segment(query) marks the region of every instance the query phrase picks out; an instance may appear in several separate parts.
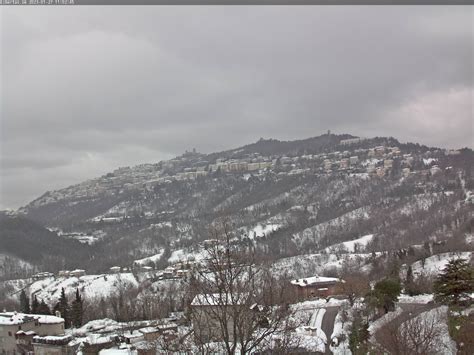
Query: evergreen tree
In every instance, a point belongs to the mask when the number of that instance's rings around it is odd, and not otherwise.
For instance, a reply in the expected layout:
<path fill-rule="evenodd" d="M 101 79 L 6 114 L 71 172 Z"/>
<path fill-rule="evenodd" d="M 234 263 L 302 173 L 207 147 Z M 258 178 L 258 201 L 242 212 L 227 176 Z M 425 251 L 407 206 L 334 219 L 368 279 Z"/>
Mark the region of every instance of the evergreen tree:
<path fill-rule="evenodd" d="M 24 290 L 22 290 L 20 294 L 20 312 L 28 314 L 30 313 L 30 308 L 29 299 Z"/>
<path fill-rule="evenodd" d="M 368 324 L 362 318 L 360 314 L 356 312 L 351 328 L 351 331 L 349 337 L 349 348 L 353 354 L 357 355 L 358 354 L 366 354 L 368 349 L 367 348 L 367 343 L 370 336 L 368 329 Z"/>
<path fill-rule="evenodd" d="M 60 312 L 62 318 L 64 318 L 65 322 L 65 327 L 69 329 L 70 323 L 70 311 L 68 302 L 67 297 L 66 297 L 64 288 L 62 288 L 60 298 L 57 304 L 55 305 L 54 310 L 55 312 L 58 311 Z"/>
<path fill-rule="evenodd" d="M 41 300 L 38 307 L 37 314 L 47 315 L 51 315 L 51 311 L 49 307 L 45 302 L 44 300 Z"/>
<path fill-rule="evenodd" d="M 367 296 L 365 301 L 379 309 L 383 309 L 385 313 L 387 313 L 394 310 L 395 305 L 395 301 L 397 300 L 401 290 L 401 286 L 399 281 L 397 280 L 387 278 L 376 283 L 374 287 L 374 290 L 369 293 L 368 298 Z"/>
<path fill-rule="evenodd" d="M 76 294 L 75 299 L 72 303 L 71 308 L 71 321 L 73 326 L 77 328 L 81 326 L 82 325 L 83 313 L 83 301 L 78 289 L 76 289 Z"/>
<path fill-rule="evenodd" d="M 413 275 L 413 271 L 411 265 L 409 265 L 407 270 L 405 282 L 405 291 L 411 296 L 412 296 L 416 294 L 415 289 L 414 279 Z"/>
<path fill-rule="evenodd" d="M 435 300 L 442 303 L 451 304 L 458 304 L 462 299 L 467 297 L 470 293 L 474 292 L 474 270 L 472 266 L 470 266 L 467 260 L 459 258 L 450 260 L 445 268 L 438 276 L 434 284 L 434 288 Z"/>
<path fill-rule="evenodd" d="M 35 295 L 32 301 L 31 306 L 31 313 L 34 314 L 39 314 L 39 310 L 40 304 L 38 301 L 37 296 Z"/>

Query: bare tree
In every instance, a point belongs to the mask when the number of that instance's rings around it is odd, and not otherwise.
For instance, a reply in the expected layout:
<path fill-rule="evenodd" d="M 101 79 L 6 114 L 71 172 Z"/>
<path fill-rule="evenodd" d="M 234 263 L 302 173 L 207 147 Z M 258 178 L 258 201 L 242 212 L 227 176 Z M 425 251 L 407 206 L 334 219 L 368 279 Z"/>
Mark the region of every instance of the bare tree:
<path fill-rule="evenodd" d="M 408 354 L 425 355 L 439 353 L 448 345 L 444 344 L 442 335 L 444 331 L 442 326 L 445 321 L 439 309 L 435 309 L 407 320 L 400 324 L 396 320 L 387 325 L 378 332 L 377 336 L 377 340 L 383 348 L 391 354 L 410 355 Z"/>
<path fill-rule="evenodd" d="M 197 268 L 190 282 L 190 291 L 194 298 L 191 304 L 191 314 L 196 341 L 202 348 L 202 352 L 208 352 L 213 349 L 206 349 L 211 341 L 221 343 L 226 354 L 233 354 L 237 351 L 244 354 L 254 350 L 266 340 L 289 329 L 288 323 L 289 307 L 283 303 L 284 295 L 283 288 L 278 289 L 268 272 L 264 272 L 262 266 L 258 263 L 254 254 L 240 252 L 237 247 L 232 246 L 232 235 L 228 223 L 222 222 L 216 227 L 212 228 L 211 235 L 214 242 L 209 244 L 206 248 L 207 259 L 203 267 Z M 262 292 L 266 284 L 268 292 Z"/>

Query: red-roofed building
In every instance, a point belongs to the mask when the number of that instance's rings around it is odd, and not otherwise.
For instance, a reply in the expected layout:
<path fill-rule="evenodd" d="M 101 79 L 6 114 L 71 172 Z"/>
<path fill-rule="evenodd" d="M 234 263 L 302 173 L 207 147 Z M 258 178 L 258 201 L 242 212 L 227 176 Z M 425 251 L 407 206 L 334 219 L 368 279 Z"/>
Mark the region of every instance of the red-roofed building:
<path fill-rule="evenodd" d="M 294 289 L 298 299 L 302 300 L 317 297 L 327 297 L 338 293 L 339 285 L 344 281 L 337 278 L 316 276 L 305 278 L 293 280 L 290 282 Z"/>

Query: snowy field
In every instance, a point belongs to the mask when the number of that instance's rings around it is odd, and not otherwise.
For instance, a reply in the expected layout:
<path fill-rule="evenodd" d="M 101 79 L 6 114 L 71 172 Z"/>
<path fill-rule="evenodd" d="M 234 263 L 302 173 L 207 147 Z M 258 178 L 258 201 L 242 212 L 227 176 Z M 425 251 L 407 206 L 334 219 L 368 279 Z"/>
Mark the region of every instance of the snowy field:
<path fill-rule="evenodd" d="M 362 252 L 365 251 L 367 244 L 373 240 L 373 234 L 369 234 L 354 240 L 344 242 L 332 245 L 324 249 L 325 252 L 330 253 L 335 251 L 342 250 L 345 252 L 350 253 Z"/>
<path fill-rule="evenodd" d="M 77 288 L 85 298 L 90 299 L 104 297 L 114 293 L 120 288 L 133 286 L 134 287 L 138 286 L 138 282 L 132 273 L 118 273 L 120 274 L 89 275 L 78 277 L 67 277 L 49 278 L 37 281 L 31 284 L 29 289 L 32 295 L 36 295 L 39 299 L 43 300 L 47 303 L 51 303 L 57 301 L 61 292 L 61 288 L 65 289 L 66 294 L 73 294 Z"/>
<path fill-rule="evenodd" d="M 462 258 L 470 260 L 472 257 L 472 252 L 448 252 L 434 255 L 429 257 L 425 259 L 424 266 L 422 260 L 417 261 L 412 264 L 412 269 L 415 276 L 423 274 L 426 275 L 435 275 L 444 269 L 448 262 L 453 259 Z"/>
<path fill-rule="evenodd" d="M 156 262 L 160 260 L 164 253 L 164 249 L 161 249 L 160 252 L 154 255 L 140 259 L 134 261 L 134 264 L 141 265 L 146 265 L 151 262 L 155 263 Z"/>
<path fill-rule="evenodd" d="M 340 269 L 344 266 L 354 267 L 364 272 L 370 271 L 371 266 L 369 262 L 372 256 L 370 253 L 346 254 L 339 254 L 341 255 L 318 253 L 314 254 L 302 255 L 280 259 L 273 264 L 273 268 L 274 272 L 280 275 L 286 274 L 291 277 L 298 278 L 324 274 L 324 272 L 341 270 Z"/>

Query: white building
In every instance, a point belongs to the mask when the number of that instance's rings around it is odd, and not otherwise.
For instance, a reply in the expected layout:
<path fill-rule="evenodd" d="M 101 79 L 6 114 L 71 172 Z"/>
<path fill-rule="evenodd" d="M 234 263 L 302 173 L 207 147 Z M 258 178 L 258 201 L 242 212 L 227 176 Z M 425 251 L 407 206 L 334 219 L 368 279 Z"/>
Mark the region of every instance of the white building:
<path fill-rule="evenodd" d="M 64 334 L 64 319 L 59 317 L 46 315 L 35 315 L 13 312 L 4 312 L 0 314 L 0 349 L 4 355 L 17 354 L 22 354 L 28 351 L 33 351 L 32 343 L 34 336 L 52 336 Z"/>

